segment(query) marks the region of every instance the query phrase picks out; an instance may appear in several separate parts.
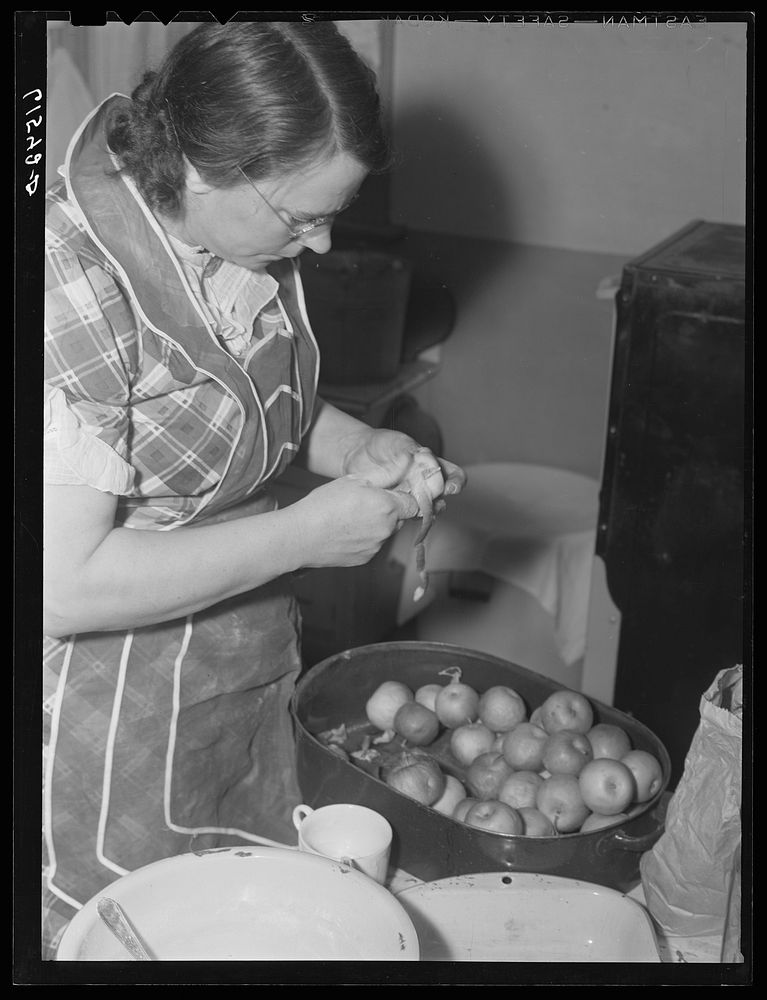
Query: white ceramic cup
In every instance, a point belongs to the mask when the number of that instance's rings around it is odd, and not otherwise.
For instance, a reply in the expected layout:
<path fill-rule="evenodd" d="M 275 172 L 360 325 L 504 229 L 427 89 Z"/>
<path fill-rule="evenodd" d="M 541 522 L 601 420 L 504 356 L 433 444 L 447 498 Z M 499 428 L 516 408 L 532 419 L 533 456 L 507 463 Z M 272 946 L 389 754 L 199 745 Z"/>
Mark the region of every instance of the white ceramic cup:
<path fill-rule="evenodd" d="M 333 804 L 314 809 L 302 803 L 294 808 L 293 822 L 298 832 L 298 845 L 300 850 L 321 855 L 345 863 L 369 876 L 382 885 L 385 881 L 388 870 L 392 837 L 392 829 L 389 823 L 382 815 L 366 807 L 354 804 Z"/>

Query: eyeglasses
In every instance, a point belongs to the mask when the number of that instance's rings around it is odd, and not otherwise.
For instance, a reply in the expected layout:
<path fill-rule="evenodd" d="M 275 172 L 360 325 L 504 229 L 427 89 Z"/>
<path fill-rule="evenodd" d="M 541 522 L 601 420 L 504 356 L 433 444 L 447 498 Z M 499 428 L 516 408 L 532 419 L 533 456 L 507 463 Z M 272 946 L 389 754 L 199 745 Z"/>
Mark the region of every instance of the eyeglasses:
<path fill-rule="evenodd" d="M 332 224 L 335 218 L 335 214 L 324 216 L 293 226 L 286 220 L 278 210 L 273 207 L 269 201 L 242 169 L 238 166 L 239 171 L 248 183 L 272 212 L 282 223 L 286 228 L 291 242 L 302 238 L 314 230 L 323 226 Z"/>

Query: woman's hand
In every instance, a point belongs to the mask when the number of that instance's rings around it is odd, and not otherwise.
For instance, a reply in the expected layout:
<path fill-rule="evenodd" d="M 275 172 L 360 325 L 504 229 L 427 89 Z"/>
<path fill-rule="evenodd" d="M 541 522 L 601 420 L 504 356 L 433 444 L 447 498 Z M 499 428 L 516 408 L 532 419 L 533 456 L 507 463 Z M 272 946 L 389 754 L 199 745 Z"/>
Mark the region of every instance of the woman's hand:
<path fill-rule="evenodd" d="M 310 431 L 305 438 L 297 461 L 311 471 L 328 478 L 356 475 L 379 487 L 411 493 L 420 492 L 428 481 L 428 497 L 439 508 L 441 499 L 461 492 L 466 482 L 466 475 L 460 467 L 434 455 L 405 433 L 386 429 L 375 429 L 319 398 Z"/>
<path fill-rule="evenodd" d="M 366 564 L 405 520 L 417 516 L 419 509 L 416 498 L 404 492 L 379 487 L 357 475 L 347 475 L 319 487 L 289 507 L 284 509 L 284 515 L 295 515 L 295 528 L 297 545 L 301 555 L 301 565 L 305 567 L 340 566 L 352 566 Z"/>
<path fill-rule="evenodd" d="M 421 447 L 413 438 L 401 432 L 380 429 L 371 431 L 347 456 L 345 465 L 347 472 L 362 476 L 378 485 L 415 495 L 419 500 L 419 512 L 423 513 L 423 504 L 428 500 L 434 502 L 446 496 L 459 494 L 466 484 L 466 474 L 460 467 L 434 455 L 429 449 Z"/>
<path fill-rule="evenodd" d="M 141 627 L 181 618 L 306 566 L 352 566 L 368 562 L 404 520 L 418 515 L 418 504 L 412 495 L 374 486 L 355 476 L 347 476 L 321 486 L 292 506 L 216 523 L 182 526 L 170 531 L 137 530 L 114 526 L 118 499 L 88 486 L 60 485 L 45 488 L 44 625 L 46 635 L 61 637 L 75 633 Z"/>

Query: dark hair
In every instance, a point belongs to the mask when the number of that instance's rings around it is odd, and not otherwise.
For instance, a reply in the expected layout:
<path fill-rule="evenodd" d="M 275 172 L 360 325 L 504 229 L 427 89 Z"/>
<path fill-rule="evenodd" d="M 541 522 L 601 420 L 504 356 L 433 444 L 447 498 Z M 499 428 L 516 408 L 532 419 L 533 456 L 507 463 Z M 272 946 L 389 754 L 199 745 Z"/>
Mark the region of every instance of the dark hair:
<path fill-rule="evenodd" d="M 205 23 L 181 39 L 156 72 L 147 72 L 132 95 L 132 104 L 116 110 L 107 130 L 107 141 L 152 207 L 174 216 L 183 204 L 185 172 L 182 153 L 208 183 L 226 187 L 241 181 L 238 166 L 255 180 L 298 169 L 345 152 L 371 172 L 380 172 L 390 165 L 390 149 L 383 127 L 375 75 L 332 22 L 231 22 L 225 25 Z"/>

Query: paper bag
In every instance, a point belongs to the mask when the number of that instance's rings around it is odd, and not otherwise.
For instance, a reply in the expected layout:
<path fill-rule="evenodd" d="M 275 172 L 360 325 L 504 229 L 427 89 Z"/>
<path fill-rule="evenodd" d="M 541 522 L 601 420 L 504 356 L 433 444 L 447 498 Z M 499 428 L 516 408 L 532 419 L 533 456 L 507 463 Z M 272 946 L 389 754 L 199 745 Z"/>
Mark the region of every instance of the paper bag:
<path fill-rule="evenodd" d="M 681 936 L 701 936 L 721 934 L 724 929 L 733 877 L 738 867 L 741 839 L 742 740 L 742 669 L 741 665 L 720 672 L 700 701 L 700 721 L 686 758 L 683 775 L 668 805 L 664 832 L 653 848 L 640 858 L 640 872 L 648 909 L 665 932 Z"/>

